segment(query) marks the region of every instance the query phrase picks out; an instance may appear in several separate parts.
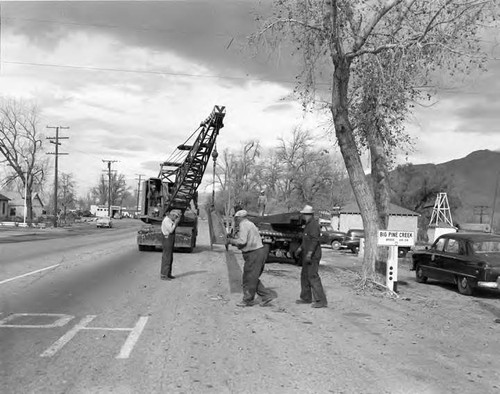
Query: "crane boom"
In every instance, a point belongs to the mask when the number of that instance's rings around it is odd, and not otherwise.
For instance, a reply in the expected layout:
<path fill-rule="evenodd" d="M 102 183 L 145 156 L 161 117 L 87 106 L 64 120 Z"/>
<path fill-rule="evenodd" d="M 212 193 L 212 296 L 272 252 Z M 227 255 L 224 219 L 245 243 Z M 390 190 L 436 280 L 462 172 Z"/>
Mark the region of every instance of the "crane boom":
<path fill-rule="evenodd" d="M 145 250 L 162 246 L 162 237 L 160 227 L 161 222 L 166 214 L 173 209 L 180 209 L 183 215 L 176 232 L 175 247 L 185 247 L 192 250 L 196 243 L 197 229 L 197 190 L 201 182 L 217 138 L 220 129 L 224 126 L 223 122 L 225 115 L 225 107 L 216 105 L 209 116 L 202 122 L 196 131 L 198 135 L 192 145 L 181 144 L 176 148 L 180 152 L 187 152 L 183 161 L 166 161 L 160 164 L 159 177 L 146 179 L 143 186 L 140 220 L 149 225 L 144 227 L 138 232 L 137 241 L 140 250 Z"/>
<path fill-rule="evenodd" d="M 187 209 L 197 190 L 201 182 L 213 149 L 219 131 L 223 126 L 223 121 L 225 114 L 225 106 L 215 106 L 212 112 L 208 118 L 200 124 L 200 131 L 193 145 L 182 145 L 178 146 L 178 150 L 189 150 L 188 155 L 182 163 L 178 163 L 166 162 L 162 163 L 159 176 L 163 182 L 171 185 L 171 192 L 167 200 L 164 208 L 164 212 L 168 212 L 172 209 L 178 209 L 183 210 Z"/>

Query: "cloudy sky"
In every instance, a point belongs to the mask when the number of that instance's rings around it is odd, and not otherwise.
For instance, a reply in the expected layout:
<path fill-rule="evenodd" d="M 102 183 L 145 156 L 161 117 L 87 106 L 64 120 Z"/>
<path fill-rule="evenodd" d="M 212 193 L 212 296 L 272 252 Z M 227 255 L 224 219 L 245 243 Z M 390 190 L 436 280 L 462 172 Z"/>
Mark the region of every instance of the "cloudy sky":
<path fill-rule="evenodd" d="M 104 160 L 116 160 L 112 168 L 125 175 L 129 184 L 134 187 L 138 175 L 157 176 L 160 162 L 168 158 L 176 146 L 184 142 L 217 104 L 227 107 L 226 123 L 217 141 L 217 150 L 234 149 L 250 139 L 257 139 L 265 146 L 271 146 L 297 126 L 301 126 L 321 138 L 330 123 L 324 115 L 303 115 L 300 105 L 289 96 L 293 88 L 294 71 L 286 57 L 270 60 L 263 52 L 256 57 L 246 45 L 246 37 L 255 30 L 255 15 L 268 12 L 264 1 L 250 0 L 129 2 L 1 2 L 0 90 L 2 95 L 35 101 L 41 112 L 42 125 L 71 127 L 60 134 L 70 138 L 62 141 L 61 150 L 70 154 L 59 158 L 60 172 L 73 173 L 81 194 L 93 186 L 106 168 Z M 401 159 L 416 163 L 439 163 L 462 157 L 478 149 L 500 150 L 500 61 L 492 61 L 489 65 L 490 72 L 440 94 L 438 103 L 429 108 L 418 108 L 407 129 L 415 139 L 413 150 L 408 157 L 402 155 Z M 323 139 L 328 148 L 335 149 L 330 141 Z M 55 135 L 53 130 L 44 130 L 47 136 Z"/>

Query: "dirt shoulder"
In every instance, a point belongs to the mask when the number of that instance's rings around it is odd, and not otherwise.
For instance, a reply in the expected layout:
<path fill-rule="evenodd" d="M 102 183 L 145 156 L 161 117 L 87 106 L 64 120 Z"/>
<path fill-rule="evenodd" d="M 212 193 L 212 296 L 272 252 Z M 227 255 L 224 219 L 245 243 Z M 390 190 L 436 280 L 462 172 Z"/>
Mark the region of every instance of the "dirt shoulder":
<path fill-rule="evenodd" d="M 447 393 L 500 392 L 500 343 L 498 339 L 500 327 L 494 320 L 500 317 L 500 297 L 497 293 L 485 292 L 473 297 L 462 296 L 452 287 L 438 283 L 418 284 L 409 270 L 409 260 L 402 260 L 399 269 L 399 298 L 392 298 L 377 291 L 355 289 L 358 277 L 356 271 L 361 267 L 361 259 L 344 253 L 324 250 L 320 273 L 329 301 L 329 308 L 316 310 L 303 305 L 294 305 L 300 290 L 299 280 L 300 268 L 283 264 L 267 264 L 262 279 L 264 283 L 278 292 L 279 298 L 264 318 L 277 326 L 272 331 L 279 337 L 286 338 L 288 344 L 293 343 L 296 329 L 308 334 L 306 342 L 295 341 L 303 352 L 316 354 L 318 368 L 307 371 L 312 378 L 317 371 L 323 371 L 315 378 L 320 380 L 339 371 L 346 374 L 336 382 L 344 382 L 344 387 L 335 386 L 332 392 Z M 277 351 L 286 345 L 277 341 Z M 248 313 L 262 313 L 254 309 Z"/>

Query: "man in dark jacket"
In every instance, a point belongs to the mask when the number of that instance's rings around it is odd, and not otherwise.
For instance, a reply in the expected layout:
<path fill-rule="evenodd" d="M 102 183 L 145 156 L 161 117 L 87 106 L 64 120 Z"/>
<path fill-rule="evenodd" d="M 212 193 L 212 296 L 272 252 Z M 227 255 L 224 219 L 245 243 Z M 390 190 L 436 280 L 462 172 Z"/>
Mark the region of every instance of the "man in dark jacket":
<path fill-rule="evenodd" d="M 298 304 L 307 304 L 312 303 L 312 308 L 322 308 L 327 307 L 327 300 L 325 295 L 320 277 L 318 273 L 319 263 L 321 259 L 320 228 L 318 221 L 314 217 L 314 209 L 307 204 L 302 211 L 300 211 L 306 223 L 303 234 L 301 246 L 297 249 L 296 253 L 300 258 L 302 264 L 301 277 L 301 289 L 300 298 L 295 302 Z"/>

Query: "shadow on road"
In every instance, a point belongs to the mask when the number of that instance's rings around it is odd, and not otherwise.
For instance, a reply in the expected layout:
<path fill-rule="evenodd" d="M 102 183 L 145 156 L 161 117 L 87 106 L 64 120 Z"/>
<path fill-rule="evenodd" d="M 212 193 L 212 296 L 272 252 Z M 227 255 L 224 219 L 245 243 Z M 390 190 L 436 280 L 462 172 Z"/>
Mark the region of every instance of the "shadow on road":
<path fill-rule="evenodd" d="M 208 272 L 209 271 L 203 270 L 197 270 L 195 271 L 190 271 L 178 274 L 176 274 L 177 279 L 178 278 L 194 275 L 200 274 Z"/>

